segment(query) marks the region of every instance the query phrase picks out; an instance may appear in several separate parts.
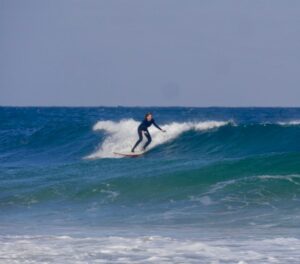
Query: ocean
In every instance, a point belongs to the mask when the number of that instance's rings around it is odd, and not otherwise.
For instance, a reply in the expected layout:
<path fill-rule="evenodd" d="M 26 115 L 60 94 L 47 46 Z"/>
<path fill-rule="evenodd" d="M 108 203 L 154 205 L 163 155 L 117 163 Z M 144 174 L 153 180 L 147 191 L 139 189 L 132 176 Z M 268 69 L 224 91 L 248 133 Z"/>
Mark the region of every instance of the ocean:
<path fill-rule="evenodd" d="M 300 108 L 257 108 L 121 107 L 62 108 L 56 107 L 0 107 L 0 263 L 239 263 L 300 263 Z M 154 127 L 149 128 L 153 140 L 147 153 L 139 158 L 122 158 L 113 154 L 114 151 L 128 151 L 137 139 L 137 127 L 145 113 L 151 111 L 156 121 L 167 133 L 162 133 Z"/>

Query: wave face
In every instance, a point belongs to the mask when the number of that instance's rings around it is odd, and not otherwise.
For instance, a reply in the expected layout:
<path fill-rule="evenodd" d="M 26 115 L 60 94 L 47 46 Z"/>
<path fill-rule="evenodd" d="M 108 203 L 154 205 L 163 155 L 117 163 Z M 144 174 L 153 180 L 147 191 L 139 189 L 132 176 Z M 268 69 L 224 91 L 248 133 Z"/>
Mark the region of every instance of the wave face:
<path fill-rule="evenodd" d="M 100 108 L 0 108 L 0 200 L 1 222 L 6 227 L 35 222 L 41 225 L 78 225 L 87 224 L 91 226 L 115 225 L 168 226 L 174 225 L 203 226 L 256 226 L 299 227 L 300 171 L 300 109 L 271 109 L 185 108 Z M 134 159 L 120 158 L 114 155 L 113 151 L 128 151 L 137 139 L 137 127 L 145 112 L 150 111 L 154 113 L 156 121 L 168 133 L 162 133 L 154 127 L 149 128 L 153 140 L 148 153 L 142 157 Z"/>

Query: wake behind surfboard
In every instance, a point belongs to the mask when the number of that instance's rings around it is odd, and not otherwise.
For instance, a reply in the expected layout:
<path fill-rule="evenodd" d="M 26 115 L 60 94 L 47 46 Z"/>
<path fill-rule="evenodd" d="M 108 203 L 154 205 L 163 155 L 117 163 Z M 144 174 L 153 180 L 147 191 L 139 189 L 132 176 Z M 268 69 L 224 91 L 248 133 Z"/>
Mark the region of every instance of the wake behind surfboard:
<path fill-rule="evenodd" d="M 138 157 L 143 155 L 144 154 L 146 153 L 144 152 L 112 152 L 116 155 L 117 155 L 125 157 Z"/>

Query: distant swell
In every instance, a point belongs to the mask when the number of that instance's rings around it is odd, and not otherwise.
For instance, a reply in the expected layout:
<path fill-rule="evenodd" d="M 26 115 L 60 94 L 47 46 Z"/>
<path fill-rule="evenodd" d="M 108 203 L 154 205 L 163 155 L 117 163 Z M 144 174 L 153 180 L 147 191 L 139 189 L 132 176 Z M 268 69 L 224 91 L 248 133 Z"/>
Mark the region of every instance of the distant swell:
<path fill-rule="evenodd" d="M 300 124 L 300 120 L 289 120 L 291 121 L 286 121 L 282 122 L 284 121 L 278 122 L 279 125 L 288 126 L 299 126 Z"/>

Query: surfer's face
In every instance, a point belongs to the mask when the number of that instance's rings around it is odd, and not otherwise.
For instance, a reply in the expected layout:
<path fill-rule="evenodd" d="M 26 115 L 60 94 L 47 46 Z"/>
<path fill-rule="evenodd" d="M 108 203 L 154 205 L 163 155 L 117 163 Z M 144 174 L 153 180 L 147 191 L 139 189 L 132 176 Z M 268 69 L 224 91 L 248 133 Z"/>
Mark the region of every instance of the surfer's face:
<path fill-rule="evenodd" d="M 149 115 L 146 117 L 147 121 L 151 121 L 152 119 L 152 115 Z"/>

